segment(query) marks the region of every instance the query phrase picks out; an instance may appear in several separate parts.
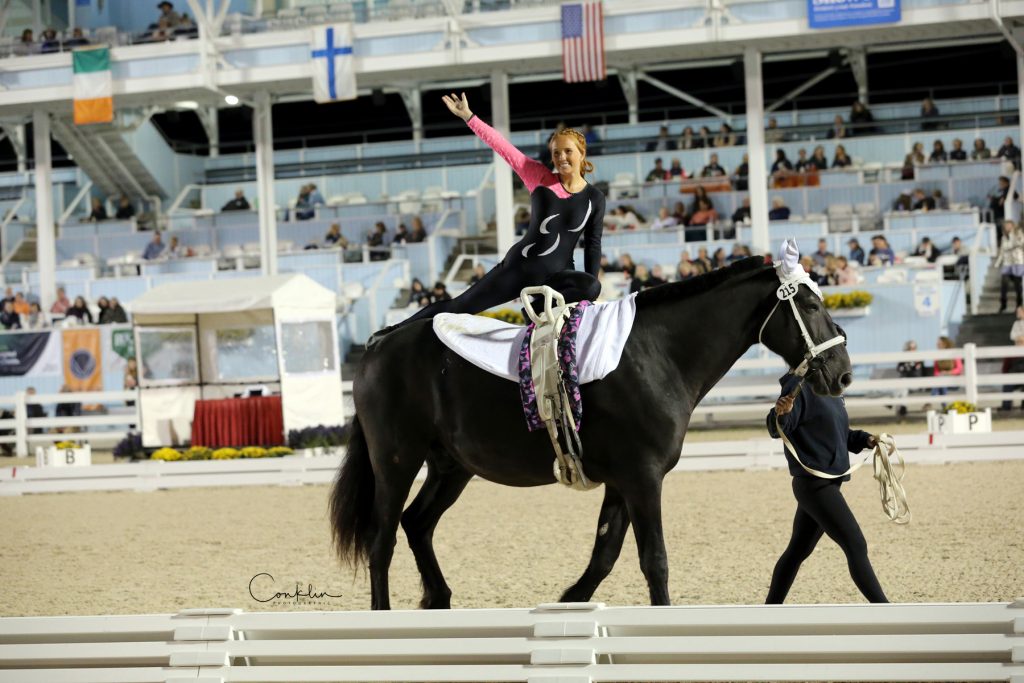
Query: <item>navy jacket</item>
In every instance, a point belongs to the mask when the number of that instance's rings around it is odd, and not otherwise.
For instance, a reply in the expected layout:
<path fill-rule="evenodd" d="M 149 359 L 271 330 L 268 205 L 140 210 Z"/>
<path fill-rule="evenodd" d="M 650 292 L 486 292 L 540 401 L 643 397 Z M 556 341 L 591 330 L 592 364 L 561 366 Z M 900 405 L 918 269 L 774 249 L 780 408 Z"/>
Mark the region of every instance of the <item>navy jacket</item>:
<path fill-rule="evenodd" d="M 839 474 L 850 468 L 849 452 L 858 453 L 867 448 L 870 434 L 860 430 L 850 430 L 848 415 L 843 397 L 818 396 L 809 386 L 805 385 L 798 395 L 790 412 L 779 419 L 782 429 L 793 445 L 804 464 L 811 468 L 830 474 Z M 786 448 L 786 456 L 791 476 L 813 477 L 791 455 Z M 782 387 L 781 396 L 790 393 L 800 380 L 791 372 L 779 379 Z M 776 414 L 773 406 L 766 419 L 768 431 L 772 438 L 780 438 L 776 428 Z M 851 477 L 847 475 L 837 480 L 848 481 Z"/>

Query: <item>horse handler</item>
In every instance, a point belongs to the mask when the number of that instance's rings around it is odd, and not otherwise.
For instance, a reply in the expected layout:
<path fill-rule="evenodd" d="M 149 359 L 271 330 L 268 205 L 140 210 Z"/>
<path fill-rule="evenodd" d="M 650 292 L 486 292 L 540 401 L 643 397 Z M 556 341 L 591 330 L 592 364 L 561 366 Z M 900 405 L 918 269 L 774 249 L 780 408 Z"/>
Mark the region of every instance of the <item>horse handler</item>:
<path fill-rule="evenodd" d="M 857 453 L 877 445 L 877 438 L 867 432 L 849 429 L 849 418 L 843 397 L 821 396 L 810 390 L 800 391 L 801 379 L 790 372 L 781 378 L 782 394 L 767 417 L 767 429 L 772 438 L 783 438 L 787 446 L 785 450 L 797 505 L 791 538 L 774 569 L 766 604 L 781 604 L 786 597 L 801 565 L 810 555 L 824 532 L 840 546 L 846 556 L 850 573 L 859 590 L 872 603 L 888 602 L 868 558 L 867 543 L 852 512 L 840 491 L 842 482 L 850 480 L 850 451 Z"/>

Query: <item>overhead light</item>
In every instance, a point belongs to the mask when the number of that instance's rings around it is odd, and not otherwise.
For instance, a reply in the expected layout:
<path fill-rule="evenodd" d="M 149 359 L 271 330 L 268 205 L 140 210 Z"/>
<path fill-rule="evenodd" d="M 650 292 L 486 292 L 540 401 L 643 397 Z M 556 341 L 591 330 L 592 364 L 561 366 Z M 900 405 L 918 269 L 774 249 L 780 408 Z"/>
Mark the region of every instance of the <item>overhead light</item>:
<path fill-rule="evenodd" d="M 199 106 L 198 102 L 194 101 L 179 101 L 175 103 L 175 108 L 179 109 L 194 110 L 198 110 Z"/>
<path fill-rule="evenodd" d="M 226 103 L 231 106 L 236 106 L 239 102 L 239 98 L 233 95 L 226 95 L 224 99 Z"/>

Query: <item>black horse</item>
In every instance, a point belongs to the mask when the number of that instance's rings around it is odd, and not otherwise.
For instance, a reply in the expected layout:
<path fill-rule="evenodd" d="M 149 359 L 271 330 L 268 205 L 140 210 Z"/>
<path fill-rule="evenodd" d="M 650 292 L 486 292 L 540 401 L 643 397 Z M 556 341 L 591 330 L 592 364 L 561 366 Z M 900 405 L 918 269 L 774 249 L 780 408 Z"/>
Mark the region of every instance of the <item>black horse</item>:
<path fill-rule="evenodd" d="M 390 609 L 388 575 L 400 522 L 422 575 L 424 608 L 450 608 L 450 593 L 432 547 L 433 532 L 441 516 L 456 501 L 473 475 L 508 486 L 534 486 L 554 483 L 552 446 L 545 431 L 526 430 L 517 384 L 482 371 L 449 350 L 436 337 L 428 320 L 389 333 L 366 353 L 354 382 L 356 409 L 346 456 L 331 494 L 330 509 L 335 545 L 343 561 L 369 562 L 373 609 Z M 776 297 L 780 282 L 775 270 L 759 258 L 750 258 L 693 280 L 651 288 L 638 294 L 636 320 L 617 369 L 605 378 L 582 386 L 583 414 L 581 434 L 586 477 L 606 485 L 591 561 L 580 579 L 561 596 L 562 602 L 587 601 L 614 566 L 630 523 L 634 527 L 640 563 L 654 605 L 669 605 L 667 559 L 662 528 L 661 495 L 663 477 L 676 465 L 692 412 L 701 399 L 758 338 L 795 368 L 808 350 L 790 306 Z M 838 395 L 851 381 L 849 357 L 842 343 L 818 357 L 806 381 L 818 394 Z M 820 300 L 804 285 L 794 299 L 815 345 L 840 334 Z M 403 513 L 406 498 L 425 461 L 428 475 L 418 495 Z"/>

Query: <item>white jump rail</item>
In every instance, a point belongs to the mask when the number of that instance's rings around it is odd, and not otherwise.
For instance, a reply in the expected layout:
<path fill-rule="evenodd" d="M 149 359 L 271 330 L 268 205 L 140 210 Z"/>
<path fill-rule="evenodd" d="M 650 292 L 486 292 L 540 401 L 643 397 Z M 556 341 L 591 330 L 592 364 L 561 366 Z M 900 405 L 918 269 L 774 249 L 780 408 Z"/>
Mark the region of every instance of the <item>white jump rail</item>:
<path fill-rule="evenodd" d="M 56 468 L 24 467 L 0 468 L 0 496 L 40 493 L 129 490 L 134 491 L 201 487 L 327 484 L 332 482 L 342 461 L 344 449 L 339 448 L 335 454 L 315 457 L 288 456 L 273 458 L 171 462 L 157 461 Z M 1024 457 L 1024 431 L 969 434 L 903 435 L 896 439 L 904 460 L 911 464 L 1012 460 Z M 782 441 L 766 438 L 742 440 L 684 443 L 680 459 L 673 471 L 681 472 L 770 469 L 786 467 Z"/>
<path fill-rule="evenodd" d="M 245 612 L 233 609 L 188 610 L 172 615 L 73 617 L 20 617 L 0 619 L 0 683 L 178 683 L 376 681 L 520 681 L 524 683 L 584 683 L 624 681 L 1024 681 L 1024 601 L 1009 603 L 649 607 L 606 607 L 600 603 L 551 604 L 532 609 L 498 609 L 374 612 Z"/>

